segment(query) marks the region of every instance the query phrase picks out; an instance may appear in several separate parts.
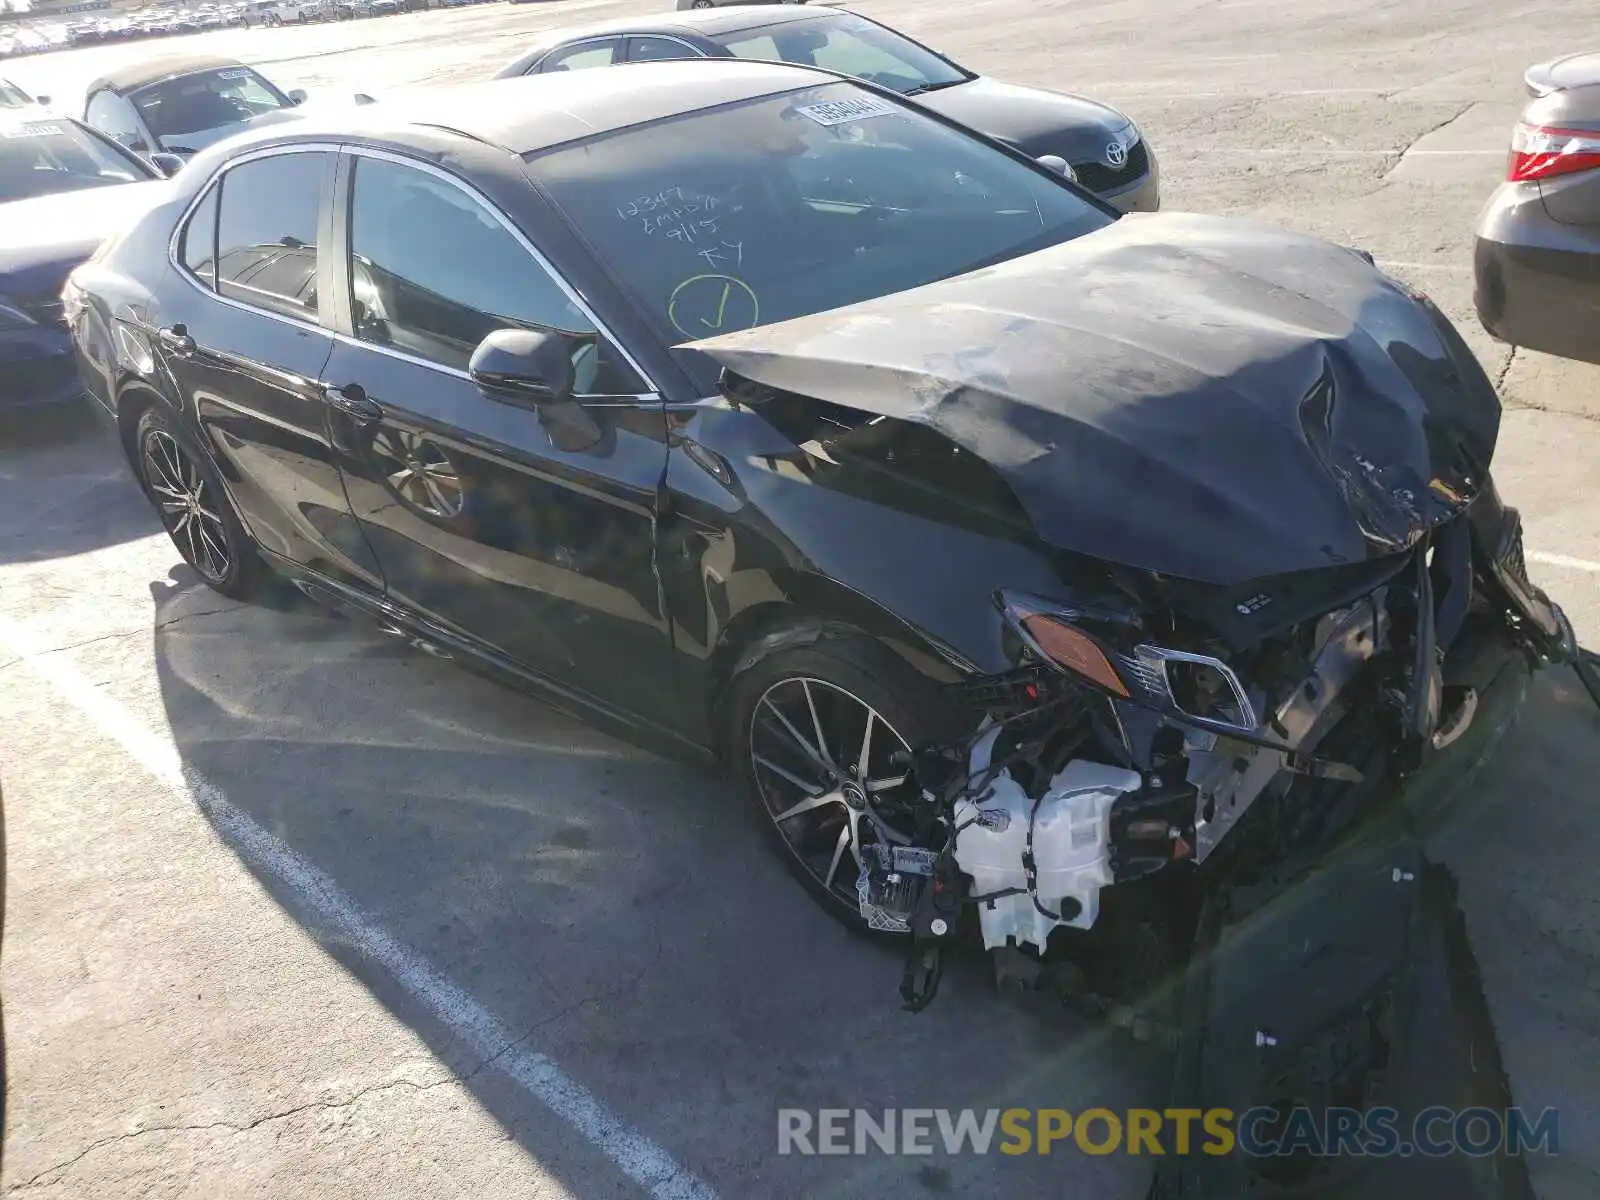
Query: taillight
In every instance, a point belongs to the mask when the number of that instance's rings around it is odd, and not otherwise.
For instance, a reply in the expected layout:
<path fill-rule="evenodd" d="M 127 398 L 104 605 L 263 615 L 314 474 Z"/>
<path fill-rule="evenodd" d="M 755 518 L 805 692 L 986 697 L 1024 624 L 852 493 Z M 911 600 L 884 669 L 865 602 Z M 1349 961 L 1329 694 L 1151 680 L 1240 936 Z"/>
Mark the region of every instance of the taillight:
<path fill-rule="evenodd" d="M 1507 168 L 1507 180 L 1515 182 L 1547 179 L 1600 168 L 1600 132 L 1548 127 L 1519 122 L 1513 133 Z"/>

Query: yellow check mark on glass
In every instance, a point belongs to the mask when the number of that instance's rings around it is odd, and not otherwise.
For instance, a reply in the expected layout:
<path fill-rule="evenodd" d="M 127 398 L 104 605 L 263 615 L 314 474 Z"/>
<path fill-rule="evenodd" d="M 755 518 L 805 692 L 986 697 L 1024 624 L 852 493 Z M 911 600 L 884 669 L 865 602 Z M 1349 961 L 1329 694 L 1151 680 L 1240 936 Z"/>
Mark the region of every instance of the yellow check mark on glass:
<path fill-rule="evenodd" d="M 702 324 L 712 329 L 720 328 L 723 322 L 728 301 L 731 291 L 731 283 L 724 282 L 717 312 L 714 320 L 708 320 L 704 318 L 700 318 Z"/>

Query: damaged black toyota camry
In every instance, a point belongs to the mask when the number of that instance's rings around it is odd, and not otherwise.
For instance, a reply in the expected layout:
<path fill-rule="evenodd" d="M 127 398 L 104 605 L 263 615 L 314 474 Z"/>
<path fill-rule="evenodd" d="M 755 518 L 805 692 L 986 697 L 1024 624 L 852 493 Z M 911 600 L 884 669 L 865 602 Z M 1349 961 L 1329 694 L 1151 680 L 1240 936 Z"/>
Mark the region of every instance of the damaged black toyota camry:
<path fill-rule="evenodd" d="M 1285 853 L 1370 793 L 1479 743 L 1468 736 L 1538 663 L 1572 658 L 1571 627 L 1524 573 L 1519 522 L 1491 481 L 1500 407 L 1493 386 L 1440 310 L 1355 250 L 1247 222 L 1172 214 L 1122 217 L 1054 171 L 891 93 L 819 72 L 773 64 L 678 62 L 514 80 L 435 94 L 416 112 L 383 106 L 261 132 L 200 153 L 160 205 L 73 275 L 64 298 L 83 374 L 182 557 L 211 588 L 240 597 L 283 575 L 317 599 L 367 612 L 396 634 L 646 738 L 721 757 L 765 817 L 785 858 L 818 902 L 848 923 L 905 939 L 908 1005 L 931 997 L 941 947 L 963 937 L 1035 966 L 1115 943 L 1144 896 Z"/>

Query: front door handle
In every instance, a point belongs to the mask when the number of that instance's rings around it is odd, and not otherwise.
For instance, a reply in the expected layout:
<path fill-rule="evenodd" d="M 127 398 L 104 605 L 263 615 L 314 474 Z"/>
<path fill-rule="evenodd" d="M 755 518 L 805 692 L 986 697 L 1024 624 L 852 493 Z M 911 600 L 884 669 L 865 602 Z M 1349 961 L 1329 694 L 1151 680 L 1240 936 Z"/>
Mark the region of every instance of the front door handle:
<path fill-rule="evenodd" d="M 383 408 L 370 399 L 359 385 L 352 384 L 342 387 L 331 386 L 324 389 L 324 397 L 331 407 L 354 420 L 357 424 L 366 425 L 379 421 L 383 416 Z"/>
<path fill-rule="evenodd" d="M 186 328 L 182 323 L 167 327 L 163 327 L 158 330 L 158 337 L 163 345 L 179 357 L 188 357 L 193 355 L 197 348 L 196 342 L 187 332 Z"/>

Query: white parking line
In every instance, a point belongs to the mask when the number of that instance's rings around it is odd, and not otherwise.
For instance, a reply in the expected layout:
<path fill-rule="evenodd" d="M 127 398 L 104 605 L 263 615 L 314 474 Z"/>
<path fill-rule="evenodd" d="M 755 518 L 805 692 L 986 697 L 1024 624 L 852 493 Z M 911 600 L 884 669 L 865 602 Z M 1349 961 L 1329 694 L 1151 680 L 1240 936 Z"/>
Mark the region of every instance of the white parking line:
<path fill-rule="evenodd" d="M 1538 551 L 1527 551 L 1525 556 L 1528 560 L 1552 566 L 1561 567 L 1595 573 L 1600 573 L 1600 563 L 1580 558 Z"/>
<path fill-rule="evenodd" d="M 222 792 L 185 764 L 172 741 L 147 729 L 130 711 L 83 676 L 66 657 L 21 627 L 0 616 L 0 650 L 46 682 L 184 802 L 196 804 L 222 839 L 245 863 L 289 888 L 326 928 L 387 974 L 484 1061 L 494 1060 L 501 1071 L 568 1124 L 657 1200 L 717 1200 L 716 1193 L 649 1138 L 628 1126 L 599 1099 L 565 1073 L 549 1058 L 525 1045 L 513 1030 L 414 950 L 372 923 L 356 903 L 329 877 L 230 802 Z"/>

